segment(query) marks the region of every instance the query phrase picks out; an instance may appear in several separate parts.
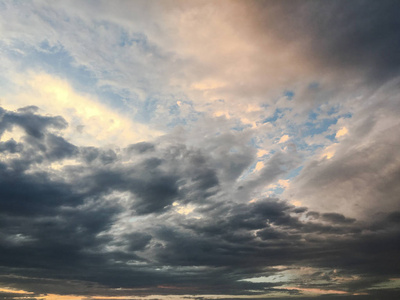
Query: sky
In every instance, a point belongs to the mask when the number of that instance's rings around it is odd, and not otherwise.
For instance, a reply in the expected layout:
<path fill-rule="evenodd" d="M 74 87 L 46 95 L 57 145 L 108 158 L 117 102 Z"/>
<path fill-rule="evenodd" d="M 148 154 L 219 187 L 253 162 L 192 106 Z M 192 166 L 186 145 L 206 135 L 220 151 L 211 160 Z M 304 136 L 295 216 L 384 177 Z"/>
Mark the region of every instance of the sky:
<path fill-rule="evenodd" d="M 271 299 L 357 299 L 400 299 L 400 1 L 235 0 L 91 1 L 0 1 L 0 300 L 77 300 L 140 299 L 144 300 Z"/>

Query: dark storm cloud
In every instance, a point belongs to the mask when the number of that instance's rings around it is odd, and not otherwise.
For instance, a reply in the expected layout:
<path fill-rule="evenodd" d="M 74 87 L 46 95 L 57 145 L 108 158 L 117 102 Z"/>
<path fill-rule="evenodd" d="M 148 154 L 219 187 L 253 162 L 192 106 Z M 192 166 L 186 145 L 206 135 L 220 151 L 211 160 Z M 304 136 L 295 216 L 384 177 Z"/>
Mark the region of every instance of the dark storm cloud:
<path fill-rule="evenodd" d="M 17 294 L 13 293 L 6 293 L 0 292 L 0 295 L 1 299 L 6 300 L 24 299 L 25 300 L 36 300 L 39 298 L 32 298 L 30 294 L 23 294 L 23 293 L 15 295 Z"/>
<path fill-rule="evenodd" d="M 306 11 L 306 30 L 312 34 L 314 39 L 312 45 L 316 49 L 314 53 L 321 59 L 323 64 L 327 63 L 332 66 L 340 66 L 345 69 L 349 68 L 364 71 L 378 81 L 399 75 L 400 67 L 400 20 L 399 16 L 400 4 L 396 1 L 363 1 L 339 1 L 331 2 L 327 5 L 320 3 L 309 3 L 303 11 Z"/>
<path fill-rule="evenodd" d="M 70 294 L 72 288 L 81 294 L 125 295 L 123 290 L 107 290 L 107 288 L 144 288 L 139 294 L 254 294 L 250 290 L 272 292 L 280 283 L 255 283 L 240 280 L 262 276 L 279 275 L 279 270 L 272 267 L 282 265 L 289 269 L 301 265 L 317 268 L 339 269 L 343 276 L 360 275 L 364 279 L 338 284 L 334 281 L 337 275 L 317 273 L 309 278 L 325 278 L 325 285 L 308 283 L 308 287 L 323 288 L 339 288 L 350 291 L 364 291 L 373 284 L 377 284 L 396 276 L 400 262 L 397 258 L 400 248 L 396 238 L 400 232 L 399 212 L 377 214 L 373 221 L 361 222 L 338 213 L 308 212 L 306 207 L 295 207 L 287 202 L 276 198 L 261 199 L 250 204 L 227 185 L 233 179 L 218 170 L 233 158 L 176 144 L 172 145 L 159 142 L 132 145 L 121 151 L 91 147 L 76 147 L 50 130 L 53 126 L 66 127 L 61 118 L 43 117 L 28 109 L 15 112 L 3 111 L 2 128 L 22 127 L 26 133 L 19 144 L 11 140 L 5 141 L 3 155 L 17 155 L 2 161 L 0 168 L 0 225 L 2 229 L 0 235 L 0 282 L 12 287 L 31 291 L 37 294 L 46 293 Z M 284 165 L 296 165 L 297 159 L 280 153 L 271 158 L 265 171 L 259 176 L 267 182 L 285 172 Z M 59 162 L 66 158 L 74 158 L 79 164 L 60 169 L 57 177 L 39 166 Z M 198 218 L 187 217 L 174 211 L 174 201 L 179 205 L 194 205 Z M 230 149 L 232 141 L 228 141 L 224 147 Z"/>
<path fill-rule="evenodd" d="M 178 195 L 177 184 L 178 177 L 173 175 L 168 176 L 151 164 L 155 161 L 150 159 L 145 165 L 150 168 L 142 169 L 140 165 L 137 168 L 125 170 L 99 170 L 98 172 L 83 179 L 80 185 L 89 188 L 88 194 L 107 194 L 113 191 L 130 192 L 137 198 L 132 202 L 132 207 L 139 214 L 146 214 L 156 212 L 160 212 L 166 209 L 171 205 Z"/>
<path fill-rule="evenodd" d="M 61 137 L 52 134 L 48 134 L 46 138 L 46 146 L 51 150 L 46 153 L 46 157 L 50 160 L 60 160 L 73 156 L 77 153 L 78 148 L 71 144 Z"/>
<path fill-rule="evenodd" d="M 214 193 L 210 190 L 218 187 L 219 182 L 215 171 L 206 165 L 205 159 L 201 153 L 191 151 L 182 146 L 174 146 L 156 153 L 149 153 L 141 152 L 133 154 L 128 150 L 126 155 L 144 155 L 136 164 L 127 166 L 122 165 L 108 166 L 104 161 L 104 153 L 100 149 L 84 148 L 82 152 L 85 160 L 93 166 L 97 165 L 95 161 L 100 159 L 98 166 L 85 178 L 77 184 L 84 189 L 88 189 L 89 194 L 105 194 L 113 191 L 130 192 L 136 200 L 132 202 L 132 207 L 139 215 L 165 211 L 169 209 L 174 201 L 187 202 L 203 202 Z M 134 149 L 137 145 L 131 145 L 127 149 Z M 143 146 L 141 142 L 139 147 Z"/>
<path fill-rule="evenodd" d="M 80 198 L 75 195 L 70 186 L 59 182 L 54 182 L 49 179 L 43 174 L 39 174 L 35 176 L 20 174 L 7 170 L 5 165 L 1 165 L 0 175 L 2 179 L 0 185 L 1 194 L 0 201 L 0 207 L 2 212 L 12 213 L 13 215 L 52 214 L 57 207 L 61 205 L 76 205 L 82 202 Z"/>
<path fill-rule="evenodd" d="M 35 138 L 39 138 L 43 137 L 43 131 L 47 129 L 48 127 L 58 129 L 62 129 L 66 128 L 67 124 L 65 120 L 61 117 L 51 117 L 36 115 L 37 107 L 32 106 L 30 107 L 23 108 L 15 112 L 6 111 L 1 107 L 0 114 L 1 119 L 0 124 L 0 133 L 2 134 L 6 129 L 10 129 L 14 126 L 19 126 L 23 128 L 28 135 Z"/>
<path fill-rule="evenodd" d="M 309 1 L 258 1 L 254 2 L 257 11 L 254 11 L 257 20 L 269 34 L 278 34 L 279 38 L 290 44 L 293 41 L 301 43 L 306 49 L 307 57 L 316 63 L 321 68 L 327 72 L 338 71 L 341 76 L 359 76 L 379 82 L 392 78 L 400 74 L 400 20 L 399 16 L 400 2 L 391 0 L 377 1 L 360 0 L 352 1 L 326 1 L 311 0 Z M 282 20 L 288 20 L 285 24 Z"/>
<path fill-rule="evenodd" d="M 146 142 L 141 142 L 139 143 L 133 144 L 127 147 L 127 151 L 129 152 L 133 152 L 142 153 L 150 151 L 154 151 L 155 147 L 152 143 Z"/>
<path fill-rule="evenodd" d="M 6 152 L 6 151 L 10 153 L 16 153 L 21 152 L 23 148 L 22 145 L 23 144 L 18 143 L 13 140 L 9 140 L 6 142 L 0 142 L 0 152 Z"/>
<path fill-rule="evenodd" d="M 323 219 L 330 222 L 337 223 L 351 223 L 355 222 L 355 219 L 350 218 L 346 218 L 344 215 L 336 213 L 325 213 L 323 214 L 322 215 L 322 219 Z"/>
<path fill-rule="evenodd" d="M 94 163 L 97 164 L 104 164 L 106 165 L 113 162 L 117 159 L 117 155 L 114 151 L 110 149 L 106 150 L 100 149 L 93 147 L 81 147 L 80 149 L 80 153 L 83 160 L 88 164 Z"/>

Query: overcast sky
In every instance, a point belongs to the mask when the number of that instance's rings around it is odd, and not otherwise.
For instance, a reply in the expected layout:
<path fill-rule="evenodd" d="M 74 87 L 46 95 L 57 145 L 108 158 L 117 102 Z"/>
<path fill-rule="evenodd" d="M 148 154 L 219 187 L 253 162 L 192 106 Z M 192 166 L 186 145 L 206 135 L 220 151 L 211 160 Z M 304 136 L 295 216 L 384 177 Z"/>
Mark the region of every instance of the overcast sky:
<path fill-rule="evenodd" d="M 160 1 L 0 1 L 0 299 L 15 300 L 168 299 L 172 300 L 241 299 L 400 299 L 400 1 L 277 1 L 199 1 L 168 0 Z"/>

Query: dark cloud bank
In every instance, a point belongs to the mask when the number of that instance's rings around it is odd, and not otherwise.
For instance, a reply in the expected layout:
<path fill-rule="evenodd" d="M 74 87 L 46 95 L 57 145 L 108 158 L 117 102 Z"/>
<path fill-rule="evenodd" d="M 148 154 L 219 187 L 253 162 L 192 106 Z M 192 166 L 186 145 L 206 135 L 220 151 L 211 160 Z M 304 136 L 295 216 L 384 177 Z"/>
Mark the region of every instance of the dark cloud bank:
<path fill-rule="evenodd" d="M 348 81 L 358 81 L 365 78 L 369 84 L 379 84 L 400 74 L 400 20 L 399 15 L 400 5 L 399 1 L 386 0 L 380 1 L 358 0 L 350 1 L 342 0 L 325 2 L 316 0 L 294 1 L 267 1 L 253 1 L 249 6 L 254 8 L 252 12 L 256 21 L 259 36 L 266 34 L 275 35 L 287 43 L 298 42 L 304 46 L 307 59 L 313 61 L 322 72 L 335 73 Z"/>
<path fill-rule="evenodd" d="M 361 221 L 336 213 L 321 213 L 292 205 L 281 199 L 269 198 L 250 203 L 248 199 L 235 199 L 235 194 L 240 194 L 241 187 L 228 190 L 225 183 L 238 178 L 227 178 L 216 166 L 230 161 L 230 156 L 216 158 L 210 153 L 164 142 L 140 143 L 118 150 L 74 146 L 58 134 L 68 124 L 60 117 L 41 116 L 33 106 L 13 112 L 2 109 L 0 128 L 2 133 L 18 126 L 26 133 L 18 143 L 12 139 L 1 142 L 0 149 L 3 158 L 0 164 L 0 282 L 7 286 L 33 292 L 37 295 L 46 293 L 67 294 L 139 295 L 156 294 L 254 294 L 286 291 L 278 288 L 283 282 L 255 283 L 241 280 L 255 277 L 276 275 L 283 270 L 295 271 L 301 267 L 313 268 L 314 272 L 296 281 L 295 286 L 369 294 L 356 299 L 396 299 L 397 289 L 368 289 L 399 275 L 400 225 L 400 211 L 377 213 L 369 220 Z M 176 207 L 191 205 L 196 208 L 190 215 L 178 214 Z M 54 169 L 49 166 L 66 159 L 74 159 L 77 163 Z M 20 296 L 2 293 L 2 299 L 16 299 Z M 287 290 L 287 295 L 293 294 L 294 290 Z M 355 280 L 342 280 L 338 278 L 352 278 Z"/>

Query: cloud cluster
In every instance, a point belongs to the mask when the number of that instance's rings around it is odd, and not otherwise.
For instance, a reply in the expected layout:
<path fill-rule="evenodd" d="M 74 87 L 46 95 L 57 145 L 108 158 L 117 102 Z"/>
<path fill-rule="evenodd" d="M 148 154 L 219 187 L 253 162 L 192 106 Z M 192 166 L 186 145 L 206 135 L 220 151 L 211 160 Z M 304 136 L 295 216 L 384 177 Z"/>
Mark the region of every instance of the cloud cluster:
<path fill-rule="evenodd" d="M 158 299 L 212 299 L 297 297 L 303 299 L 316 298 L 399 299 L 400 173 L 399 112 L 400 44 L 399 2 L 393 1 L 263 1 L 86 1 L 38 1 L 0 2 L 1 58 L 0 95 L 0 298 L 9 299 Z"/>
<path fill-rule="evenodd" d="M 69 294 L 72 287 L 78 295 L 102 293 L 106 296 L 118 295 L 183 294 L 244 294 L 292 293 L 291 285 L 300 289 L 338 290 L 350 295 L 359 292 L 366 292 L 371 286 L 387 281 L 397 274 L 396 254 L 400 246 L 395 237 L 400 233 L 399 212 L 383 213 L 371 220 L 361 222 L 338 213 L 322 213 L 295 206 L 276 198 L 265 198 L 249 203 L 249 198 L 243 198 L 242 188 L 246 183 L 254 188 L 254 179 L 244 179 L 240 186 L 232 190 L 232 178 L 219 170 L 232 158 L 218 155 L 218 148 L 208 152 L 159 140 L 134 144 L 119 150 L 74 146 L 55 132 L 68 126 L 62 117 L 41 116 L 35 107 L 26 107 L 14 112 L 2 109 L 2 148 L 0 209 L 2 231 L 0 235 L 2 284 L 9 287 L 34 293 L 35 297 L 46 294 Z M 273 156 L 267 170 L 260 175 L 260 179 L 283 171 Z M 18 143 L 10 135 L 19 127 L 22 133 Z M 192 205 L 192 210 L 185 214 L 179 208 Z M 21 296 L 3 294 L 6 299 L 17 299 Z M 244 164 L 237 173 L 236 178 L 246 169 Z"/>
<path fill-rule="evenodd" d="M 299 177 L 291 184 L 291 188 L 285 193 L 286 197 L 295 199 L 309 206 L 313 206 L 325 211 L 345 212 L 362 218 L 367 215 L 370 217 L 377 212 L 388 212 L 399 209 L 398 196 L 399 192 L 398 179 L 400 166 L 399 161 L 400 155 L 398 138 L 400 127 L 398 119 L 399 108 L 398 89 L 398 79 L 382 87 L 375 93 L 368 98 L 362 98 L 365 108 L 352 117 L 351 121 L 347 121 L 349 130 L 344 136 L 338 138 L 338 143 L 332 145 L 329 150 L 324 149 L 324 155 L 316 157 L 308 162 Z"/>

